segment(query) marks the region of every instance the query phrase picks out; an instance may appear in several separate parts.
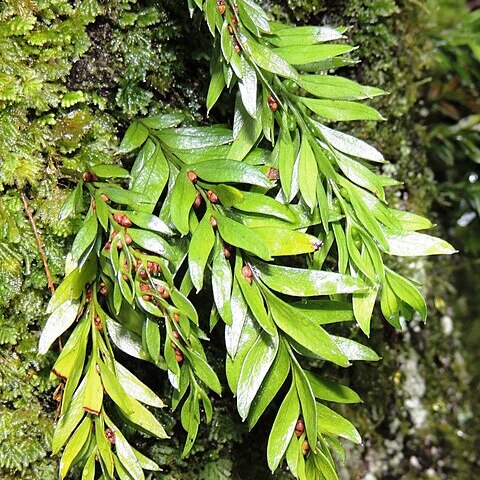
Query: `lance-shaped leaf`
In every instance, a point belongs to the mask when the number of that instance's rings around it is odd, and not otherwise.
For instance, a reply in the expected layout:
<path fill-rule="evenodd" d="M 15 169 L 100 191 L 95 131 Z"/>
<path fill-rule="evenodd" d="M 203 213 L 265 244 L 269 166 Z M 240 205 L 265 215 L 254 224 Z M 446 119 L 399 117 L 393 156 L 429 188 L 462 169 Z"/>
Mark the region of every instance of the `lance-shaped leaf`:
<path fill-rule="evenodd" d="M 316 193 L 318 172 L 317 164 L 314 153 L 309 142 L 308 135 L 303 135 L 302 138 L 299 156 L 298 167 L 298 180 L 300 191 L 305 202 L 310 208 L 312 213 L 317 201 Z"/>
<path fill-rule="evenodd" d="M 300 403 L 298 398 L 296 389 L 294 384 L 292 384 L 279 409 L 270 433 L 267 446 L 267 459 L 270 470 L 274 472 L 279 465 L 287 449 L 295 429 L 300 413 Z"/>
<path fill-rule="evenodd" d="M 86 377 L 86 383 L 85 392 L 83 398 L 83 409 L 87 412 L 95 415 L 99 415 L 103 402 L 103 390 L 101 378 L 97 370 L 97 365 L 94 358 L 90 365 Z"/>
<path fill-rule="evenodd" d="M 186 456 L 192 448 L 197 435 L 198 429 L 200 422 L 200 417 L 199 400 L 193 388 L 190 393 L 181 410 L 181 420 L 183 428 L 187 431 L 187 437 L 182 455 L 182 456 Z"/>
<path fill-rule="evenodd" d="M 263 241 L 268 248 L 271 256 L 284 256 L 297 255 L 307 253 L 312 253 L 317 249 L 319 242 L 317 238 L 311 235 L 294 230 L 291 230 L 286 228 L 264 227 L 251 229 L 261 237 Z"/>
<path fill-rule="evenodd" d="M 173 236 L 175 234 L 166 223 L 158 217 L 148 213 L 135 211 L 129 212 L 125 215 L 136 225 L 144 229 L 151 230 L 155 232 L 159 233 L 163 235 Z"/>
<path fill-rule="evenodd" d="M 290 358 L 282 340 L 280 341 L 278 351 L 274 361 L 254 399 L 251 405 L 248 416 L 248 421 L 249 429 L 253 428 L 268 406 L 272 401 L 284 383 L 290 371 Z"/>
<path fill-rule="evenodd" d="M 91 431 L 91 420 L 86 417 L 78 427 L 70 439 L 64 451 L 60 461 L 60 474 L 62 479 L 65 478 L 72 464 L 82 449 L 89 438 Z"/>
<path fill-rule="evenodd" d="M 378 288 L 372 288 L 365 292 L 354 292 L 352 296 L 353 298 L 353 309 L 356 320 L 363 332 L 368 336 L 370 335 L 370 324 L 376 299 L 377 298 Z"/>
<path fill-rule="evenodd" d="M 339 322 L 353 321 L 354 317 L 351 303 L 349 302 L 322 300 L 305 299 L 300 302 L 296 302 L 294 306 L 304 311 L 305 314 L 309 316 L 312 320 L 321 325 Z"/>
<path fill-rule="evenodd" d="M 129 178 L 130 174 L 127 170 L 117 165 L 98 164 L 98 165 L 93 166 L 91 170 L 95 174 L 99 177 L 104 178 Z"/>
<path fill-rule="evenodd" d="M 300 84 L 302 88 L 311 94 L 321 98 L 325 98 L 347 100 L 356 100 L 374 97 L 386 93 L 378 88 L 360 85 L 356 82 L 343 77 L 328 75 L 303 75 Z"/>
<path fill-rule="evenodd" d="M 66 412 L 60 416 L 53 435 L 52 442 L 52 454 L 58 453 L 84 416 L 85 412 L 82 407 L 86 384 L 86 376 L 73 396 L 69 407 Z"/>
<path fill-rule="evenodd" d="M 149 132 L 147 128 L 143 124 L 138 121 L 134 121 L 128 128 L 122 141 L 119 148 L 119 153 L 128 153 L 134 150 L 142 145 L 148 137 Z"/>
<path fill-rule="evenodd" d="M 145 320 L 143 332 L 144 343 L 145 343 L 149 354 L 154 362 L 158 363 L 160 356 L 160 349 L 161 343 L 160 330 L 158 324 L 154 319 L 147 317 Z"/>
<path fill-rule="evenodd" d="M 175 259 L 175 255 L 167 241 L 160 236 L 152 232 L 147 231 L 139 229 L 130 228 L 129 233 L 133 241 L 142 248 L 149 251 L 157 254 L 171 261 Z"/>
<path fill-rule="evenodd" d="M 225 343 L 227 352 L 230 358 L 235 358 L 239 344 L 245 319 L 247 315 L 248 307 L 246 303 L 237 280 L 234 278 L 233 283 L 232 292 L 230 305 L 232 321 L 231 325 L 226 325 L 225 330 Z"/>
<path fill-rule="evenodd" d="M 270 260 L 271 258 L 268 248 L 265 244 L 261 236 L 255 233 L 255 231 L 225 216 L 221 215 L 215 213 L 213 216 L 217 223 L 219 232 L 223 240 L 232 245 L 247 251 L 265 260 Z"/>
<path fill-rule="evenodd" d="M 289 295 L 301 297 L 306 296 L 329 295 L 341 293 L 350 293 L 365 290 L 365 285 L 362 280 L 346 275 L 337 274 L 337 273 L 280 266 L 269 264 L 256 260 L 252 262 L 254 271 L 265 284 L 274 290 Z"/>
<path fill-rule="evenodd" d="M 233 279 L 231 267 L 225 255 L 220 241 L 218 237 L 214 250 L 212 268 L 212 291 L 216 307 L 224 322 L 228 325 L 232 325 L 231 297 L 232 293 L 232 283 Z"/>
<path fill-rule="evenodd" d="M 427 313 L 427 308 L 425 300 L 418 288 L 413 285 L 413 283 L 389 269 L 386 272 L 387 283 L 395 295 L 414 309 L 419 312 L 423 320 L 426 321 Z"/>
<path fill-rule="evenodd" d="M 223 159 L 225 160 L 218 160 L 206 161 L 196 165 L 192 169 L 198 177 L 208 182 L 219 183 L 244 183 L 250 185 L 255 185 L 268 188 L 272 187 L 272 183 L 260 168 L 235 160 Z"/>
<path fill-rule="evenodd" d="M 210 212 L 208 209 L 193 234 L 191 240 L 188 255 L 188 263 L 191 280 L 196 289 L 197 293 L 202 289 L 203 285 L 204 271 L 211 251 L 215 242 L 215 235 L 212 227 L 210 223 Z"/>
<path fill-rule="evenodd" d="M 161 195 L 169 177 L 169 167 L 166 159 L 161 149 L 157 147 L 149 140 L 137 157 L 131 171 L 132 180 L 130 184 L 130 189 L 142 195 L 144 203 L 144 205 L 138 205 L 138 209 L 147 213 L 152 213 Z"/>
<path fill-rule="evenodd" d="M 115 366 L 118 379 L 119 382 L 127 394 L 143 403 L 158 408 L 162 408 L 166 406 L 163 402 L 155 393 L 128 370 L 118 362 L 115 362 Z"/>
<path fill-rule="evenodd" d="M 178 174 L 171 194 L 170 215 L 172 221 L 178 230 L 182 235 L 186 235 L 189 231 L 189 214 L 197 193 L 194 185 L 190 179 L 189 179 L 187 170 L 181 170 Z"/>
<path fill-rule="evenodd" d="M 303 103 L 311 110 L 315 113 L 326 119 L 334 121 L 372 120 L 385 120 L 378 111 L 366 105 L 350 101 L 338 100 L 316 99 L 302 98 Z"/>
<path fill-rule="evenodd" d="M 126 469 L 131 477 L 132 477 L 136 480 L 144 480 L 145 476 L 141 465 L 137 458 L 133 449 L 127 441 L 119 429 L 115 429 L 115 450 L 119 460 Z"/>
<path fill-rule="evenodd" d="M 270 310 L 277 326 L 301 345 L 315 354 L 338 365 L 346 367 L 349 363 L 346 356 L 333 340 L 333 336 L 330 336 L 322 327 L 311 321 L 309 317 L 300 310 L 284 302 L 265 289 L 265 292 Z"/>
<path fill-rule="evenodd" d="M 251 117 L 255 117 L 257 112 L 257 76 L 255 71 L 248 61 L 242 61 L 242 67 L 243 73 L 242 77 L 238 82 L 239 90 L 243 105 L 245 109 Z"/>
<path fill-rule="evenodd" d="M 176 149 L 197 149 L 226 144 L 232 142 L 232 134 L 231 130 L 225 127 L 216 125 L 205 127 L 193 127 L 171 128 L 164 129 L 159 133 L 159 137 L 169 148 Z"/>
<path fill-rule="evenodd" d="M 78 262 L 84 253 L 88 248 L 94 241 L 96 237 L 98 229 L 98 223 L 96 215 L 91 215 L 85 222 L 75 238 L 72 247 L 72 256 L 74 260 Z"/>
<path fill-rule="evenodd" d="M 193 350 L 185 350 L 185 354 L 192 365 L 195 373 L 207 386 L 219 395 L 221 395 L 222 388 L 220 383 L 216 374 L 212 368 L 202 356 L 192 349 Z"/>
<path fill-rule="evenodd" d="M 239 198 L 238 201 L 234 201 L 231 205 L 235 208 L 242 211 L 255 213 L 277 217 L 290 222 L 294 222 L 296 219 L 294 212 L 288 208 L 289 207 L 268 196 L 263 194 L 250 192 L 242 192 L 242 198 Z"/>
<path fill-rule="evenodd" d="M 355 443 L 360 444 L 361 442 L 361 438 L 355 427 L 347 420 L 343 417 L 324 405 L 317 402 L 318 430 L 320 431 L 334 434 L 347 439 Z"/>
<path fill-rule="evenodd" d="M 367 143 L 352 136 L 336 130 L 334 130 L 319 123 L 315 122 L 315 124 L 327 142 L 333 147 L 343 153 L 371 161 L 383 163 L 385 161 L 383 155 L 376 149 Z"/>
<path fill-rule="evenodd" d="M 129 355 L 144 360 L 149 360 L 150 358 L 148 354 L 144 349 L 142 344 L 141 337 L 114 320 L 107 318 L 106 324 L 108 333 L 113 342 L 116 346 L 118 348 Z"/>
<path fill-rule="evenodd" d="M 162 426 L 149 410 L 142 406 L 139 402 L 128 395 L 123 388 L 116 377 L 105 364 L 99 363 L 102 382 L 108 395 L 118 405 L 122 412 L 129 420 L 137 425 L 143 430 L 161 439 L 169 438 Z"/>
<path fill-rule="evenodd" d="M 456 250 L 447 242 L 439 238 L 424 234 L 415 232 L 409 232 L 409 233 L 398 235 L 392 235 L 386 234 L 388 246 L 388 252 L 390 255 L 401 256 L 419 256 L 434 255 L 451 254 L 456 253 Z"/>
<path fill-rule="evenodd" d="M 107 475 L 111 477 L 113 476 L 114 466 L 114 460 L 111 445 L 105 434 L 104 414 L 102 412 L 102 415 L 95 417 L 95 435 L 97 450 L 102 462 L 102 466 L 104 466 Z"/>
<path fill-rule="evenodd" d="M 279 340 L 278 335 L 274 336 L 270 336 L 266 332 L 262 332 L 245 357 L 238 381 L 237 392 L 237 409 L 242 419 L 246 420 L 251 404 L 255 397 L 277 354 Z"/>
<path fill-rule="evenodd" d="M 373 350 L 368 347 L 353 340 L 347 338 L 331 335 L 330 336 L 339 348 L 349 360 L 354 361 L 377 361 L 381 359 Z"/>
<path fill-rule="evenodd" d="M 315 398 L 310 384 L 303 370 L 299 365 L 297 361 L 294 361 L 293 365 L 294 377 L 298 395 L 300 400 L 301 408 L 305 426 L 306 435 L 308 439 L 317 439 L 317 415 Z M 310 447 L 313 452 L 317 452 L 317 446 L 316 442 L 310 442 Z"/>
<path fill-rule="evenodd" d="M 275 25 L 275 35 L 267 37 L 269 42 L 278 47 L 284 47 L 298 45 L 308 45 L 337 40 L 342 38 L 342 32 L 338 29 L 328 27 L 310 26 L 292 27 L 284 24 Z"/>
<path fill-rule="evenodd" d="M 41 355 L 45 354 L 48 350 L 53 342 L 69 328 L 76 319 L 79 308 L 79 301 L 69 299 L 59 306 L 49 317 L 40 337 L 38 350 Z"/>
<path fill-rule="evenodd" d="M 305 371 L 305 374 L 310 384 L 315 397 L 323 400 L 340 403 L 356 403 L 361 402 L 361 400 L 357 393 L 348 387 L 344 385 L 322 378 L 310 371 Z"/>
<path fill-rule="evenodd" d="M 276 48 L 274 52 L 282 58 L 292 65 L 304 65 L 310 63 L 320 62 L 349 52 L 355 49 L 354 47 L 347 45 L 328 44 L 330 45 L 296 45 Z"/>

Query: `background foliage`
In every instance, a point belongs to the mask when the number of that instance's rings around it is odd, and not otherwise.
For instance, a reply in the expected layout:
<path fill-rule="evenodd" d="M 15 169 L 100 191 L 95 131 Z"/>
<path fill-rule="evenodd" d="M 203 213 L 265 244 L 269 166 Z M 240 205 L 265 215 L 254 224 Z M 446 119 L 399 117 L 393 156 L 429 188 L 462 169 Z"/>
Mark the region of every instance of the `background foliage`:
<path fill-rule="evenodd" d="M 392 93 L 375 104 L 390 121 L 379 124 L 360 125 L 355 133 L 378 146 L 392 163 L 384 168 L 406 182 L 395 194 L 394 201 L 420 213 L 436 212 L 438 224 L 462 252 L 457 259 L 401 265 L 424 283 L 431 305 L 428 326 L 413 323 L 400 335 L 379 321 L 373 323 L 372 347 L 384 358 L 380 365 L 355 366 L 344 373 L 366 403 L 347 412 L 364 436 L 365 447 L 350 450 L 343 478 L 471 478 L 479 468 L 475 447 L 478 422 L 471 410 L 478 398 L 467 385 L 479 377 L 476 333 L 480 315 L 473 299 L 478 298 L 478 282 L 474 281 L 478 244 L 479 206 L 478 177 L 478 93 L 473 72 L 478 71 L 478 22 L 460 0 L 420 3 L 407 0 L 292 0 L 271 6 L 275 16 L 301 22 L 352 26 L 350 37 L 362 62 L 342 73 Z M 56 478 L 56 460 L 49 457 L 48 446 L 55 407 L 47 374 L 53 357 L 37 357 L 35 351 L 49 295 L 41 262 L 20 198 L 21 189 L 27 193 L 45 244 L 54 279 L 62 275 L 64 255 L 79 224 L 74 219 L 58 224 L 57 214 L 71 187 L 68 178 L 91 161 L 111 161 L 122 129 L 134 115 L 182 109 L 201 119 L 207 85 L 209 34 L 198 20 L 189 21 L 186 9 L 166 0 L 155 2 L 112 1 L 105 4 L 90 0 L 75 3 L 59 0 L 36 1 L 4 1 L 0 7 L 0 230 L 0 412 L 0 475 L 4 478 Z M 184 438 L 180 427 L 170 442 L 153 443 L 140 436 L 136 441 L 173 478 L 263 478 L 268 474 L 263 459 L 266 442 L 261 422 L 247 442 L 245 430 L 226 397 L 216 401 L 213 427 L 201 429 L 194 456 L 181 461 L 178 453 Z M 227 102 L 211 113 L 214 121 L 229 119 L 232 106 Z M 160 419 L 169 427 L 174 421 L 166 410 Z M 457 292 L 456 278 L 463 279 Z M 157 385 L 159 393 L 168 385 Z M 149 372 L 137 372 L 145 378 Z"/>

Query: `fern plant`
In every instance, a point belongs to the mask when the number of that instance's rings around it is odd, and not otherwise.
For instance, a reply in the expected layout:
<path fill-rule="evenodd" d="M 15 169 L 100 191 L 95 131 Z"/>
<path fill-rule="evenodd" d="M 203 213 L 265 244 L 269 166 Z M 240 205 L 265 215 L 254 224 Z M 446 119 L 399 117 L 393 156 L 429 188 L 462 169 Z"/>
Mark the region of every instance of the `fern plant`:
<path fill-rule="evenodd" d="M 226 349 L 225 372 L 241 418 L 253 428 L 275 397 L 282 400 L 267 441 L 267 463 L 273 472 L 285 461 L 296 479 L 337 479 L 333 453 L 345 457 L 339 437 L 361 443 L 356 427 L 325 404 L 360 402 L 358 395 L 346 386 L 324 378 L 321 369 L 310 370 L 308 359 L 347 367 L 354 361 L 378 361 L 378 354 L 354 340 L 329 333 L 335 323 L 356 322 L 367 336 L 377 297 L 386 320 L 399 329 L 402 319 L 417 312 L 426 320 L 426 303 L 417 285 L 385 266 L 385 255 L 410 256 L 454 253 L 445 241 L 417 231 L 432 227 L 429 219 L 387 206 L 384 188 L 398 183 L 374 171 L 369 162 L 384 163 L 382 154 L 367 143 L 324 124 L 332 121 L 381 120 L 378 111 L 357 101 L 383 93 L 326 72 L 349 63 L 350 46 L 342 43 L 344 30 L 325 27 L 293 27 L 270 21 L 264 11 L 250 0 L 231 2 L 209 0 L 195 4 L 203 11 L 214 40 L 207 107 L 211 110 L 225 87 L 238 89 L 233 131 L 219 124 L 207 127 L 182 126 L 182 115 L 158 115 L 135 120 L 125 134 L 118 154 L 138 152 L 132 168 L 97 164 L 84 174 L 62 208 L 61 219 L 79 211 L 86 197 L 90 205 L 67 262 L 66 277 L 53 296 L 47 309 L 51 313 L 40 340 L 39 350 L 43 355 L 60 335 L 71 332 L 51 372 L 60 379 L 61 398 L 60 415 L 53 437 L 53 453 L 64 448 L 59 468 L 62 479 L 76 463 L 83 468 L 83 478 L 144 479 L 144 469 L 157 470 L 157 465 L 132 447 L 119 427 L 125 423 L 162 440 L 168 434 L 146 405 L 162 409 L 164 402 L 115 358 L 116 349 L 154 365 L 166 374 L 173 388 L 171 407 L 180 410 L 181 422 L 187 434 L 183 455 L 190 453 L 203 414 L 207 423 L 212 419 L 211 394 L 222 394 L 222 386 L 204 351 L 205 328 L 224 328 Z M 209 324 L 198 314 L 194 294 L 206 289 L 214 296 Z M 258 146 L 263 137 L 272 144 L 271 150 Z"/>

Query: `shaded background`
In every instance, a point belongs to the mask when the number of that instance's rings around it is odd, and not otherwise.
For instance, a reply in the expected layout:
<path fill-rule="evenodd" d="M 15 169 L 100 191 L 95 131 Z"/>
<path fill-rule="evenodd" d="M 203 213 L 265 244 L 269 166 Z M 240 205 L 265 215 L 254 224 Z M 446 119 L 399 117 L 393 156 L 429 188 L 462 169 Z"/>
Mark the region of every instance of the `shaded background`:
<path fill-rule="evenodd" d="M 427 326 L 414 319 L 402 333 L 375 317 L 370 345 L 383 357 L 383 361 L 331 372 L 359 392 L 365 403 L 343 409 L 356 425 L 364 438 L 363 447 L 349 447 L 346 465 L 339 465 L 341 479 L 480 479 L 478 452 L 480 421 L 474 410 L 479 403 L 480 345 L 480 218 L 480 99 L 478 89 L 480 73 L 480 16 L 474 1 L 469 6 L 462 0 L 289 0 L 263 3 L 274 17 L 298 23 L 349 25 L 348 40 L 359 47 L 355 54 L 360 62 L 353 68 L 342 69 L 341 74 L 391 92 L 374 103 L 388 119 L 387 123 L 347 124 L 344 128 L 376 145 L 390 161 L 383 170 L 405 182 L 399 189 L 390 191 L 390 202 L 433 218 L 437 225 L 434 232 L 454 244 L 460 251 L 455 257 L 400 262 L 394 265 L 423 283 L 430 310 Z M 41 261 L 19 194 L 25 192 L 46 245 L 47 256 L 57 284 L 61 280 L 64 259 L 81 219 L 57 222 L 58 210 L 74 184 L 69 179 L 96 162 L 113 162 L 113 155 L 130 118 L 151 113 L 176 110 L 187 112 L 192 121 L 206 121 L 205 100 L 211 39 L 199 16 L 189 20 L 186 3 L 170 0 L 150 1 L 3 0 L 0 4 L 0 479 L 57 479 L 57 459 L 49 457 L 49 444 L 56 405 L 52 395 L 55 384 L 47 379 L 55 353 L 37 358 L 36 347 L 49 294 Z M 178 452 L 186 435 L 168 410 L 159 414 L 173 435 L 170 441 L 154 442 L 129 431 L 134 441 L 160 464 L 165 471 L 150 478 L 223 480 L 228 478 L 245 480 L 270 478 L 265 459 L 266 440 L 273 416 L 266 418 L 249 434 L 237 415 L 230 395 L 214 400 L 215 412 L 212 428 L 203 426 L 191 457 L 182 460 Z M 207 121 L 228 123 L 232 116 L 233 100 L 226 95 Z M 217 371 L 221 371 L 223 352 L 220 331 L 212 335 L 210 358 L 217 356 Z M 167 393 L 169 386 L 159 376 L 156 391 Z M 141 364 L 136 365 L 139 374 L 151 377 Z M 364 341 L 361 333 L 354 329 L 350 335 Z M 277 472 L 276 478 L 290 478 L 287 472 Z"/>

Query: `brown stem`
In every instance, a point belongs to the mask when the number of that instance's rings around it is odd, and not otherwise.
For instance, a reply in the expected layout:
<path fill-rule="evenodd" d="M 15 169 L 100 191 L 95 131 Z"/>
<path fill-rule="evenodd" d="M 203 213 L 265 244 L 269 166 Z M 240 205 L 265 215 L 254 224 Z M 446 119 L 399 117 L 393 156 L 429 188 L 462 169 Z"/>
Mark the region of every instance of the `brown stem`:
<path fill-rule="evenodd" d="M 20 193 L 24 206 L 25 212 L 27 214 L 35 236 L 37 244 L 42 260 L 46 274 L 49 288 L 52 294 L 56 291 L 53 282 L 46 255 L 44 250 L 42 241 L 34 219 L 31 211 L 29 205 L 27 198 L 24 192 L 22 190 Z"/>

